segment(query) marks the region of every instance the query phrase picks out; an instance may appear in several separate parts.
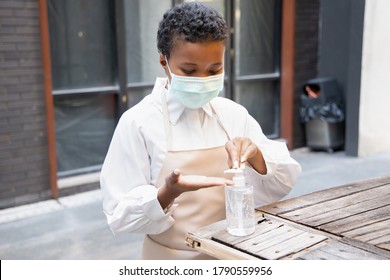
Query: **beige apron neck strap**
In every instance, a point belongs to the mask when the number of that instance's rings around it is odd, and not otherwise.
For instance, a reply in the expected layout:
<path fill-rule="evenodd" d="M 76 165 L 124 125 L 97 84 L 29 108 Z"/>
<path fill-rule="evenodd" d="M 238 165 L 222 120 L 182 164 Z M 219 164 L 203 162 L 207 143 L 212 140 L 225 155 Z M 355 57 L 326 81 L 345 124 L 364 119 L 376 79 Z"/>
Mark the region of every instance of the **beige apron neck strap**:
<path fill-rule="evenodd" d="M 173 150 L 172 149 L 172 139 L 171 128 L 169 120 L 169 114 L 167 106 L 166 94 L 166 90 L 163 90 L 161 97 L 162 101 L 162 108 L 164 123 L 165 131 L 166 135 L 167 147 L 167 151 Z"/>
<path fill-rule="evenodd" d="M 225 132 L 228 138 L 228 140 L 232 140 L 232 138 L 222 121 L 222 117 L 221 119 L 219 112 L 215 109 L 215 107 L 212 103 L 211 101 L 210 103 L 209 103 L 211 107 L 213 112 L 215 113 L 217 117 L 217 121 L 218 121 L 222 128 Z"/>

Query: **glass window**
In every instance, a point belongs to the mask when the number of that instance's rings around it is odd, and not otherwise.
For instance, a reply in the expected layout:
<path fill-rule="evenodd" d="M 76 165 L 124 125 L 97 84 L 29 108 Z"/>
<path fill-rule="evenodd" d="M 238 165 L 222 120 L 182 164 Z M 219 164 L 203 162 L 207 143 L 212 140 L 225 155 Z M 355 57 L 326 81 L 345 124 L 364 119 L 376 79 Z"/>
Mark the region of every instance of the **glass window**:
<path fill-rule="evenodd" d="M 254 1 L 242 0 L 237 0 L 237 8 L 235 12 L 235 30 L 236 34 L 235 38 L 236 44 L 236 60 L 235 71 L 237 76 L 259 74 L 273 72 L 275 71 L 275 48 L 274 43 L 275 29 L 274 25 L 275 17 L 275 0 L 258 0 Z"/>
<path fill-rule="evenodd" d="M 279 95 L 275 93 L 278 92 L 278 87 L 277 82 L 267 81 L 254 81 L 252 82 L 238 82 L 236 86 L 236 90 L 239 94 L 237 97 L 237 102 L 246 107 L 250 115 L 258 121 L 266 135 L 276 137 L 278 133 Z"/>
<path fill-rule="evenodd" d="M 146 96 L 151 93 L 152 89 L 148 87 L 143 88 L 129 89 L 128 90 L 127 92 L 128 96 L 128 104 L 134 104 L 134 105 L 138 103 Z"/>
<path fill-rule="evenodd" d="M 109 0 L 48 0 L 48 6 L 50 37 L 53 87 L 55 90 L 64 89 L 109 86 L 115 84 L 115 66 L 116 68 L 114 13 L 113 6 Z"/>
<path fill-rule="evenodd" d="M 159 62 L 159 55 L 157 47 L 157 33 L 159 21 L 162 19 L 164 12 L 171 7 L 172 1 L 166 0 L 158 1 L 158 5 L 155 0 L 125 0 L 125 16 L 127 57 L 127 75 L 128 83 L 154 83 L 156 77 L 165 77 L 165 74 Z"/>
<path fill-rule="evenodd" d="M 77 170 L 84 170 L 91 167 L 96 166 L 100 167 L 103 162 L 117 122 L 116 115 L 116 95 L 112 94 L 83 94 L 79 95 L 65 95 L 56 96 L 55 101 L 56 144 L 58 169 L 59 175 L 66 175 L 69 170 L 72 174 L 77 173 Z"/>
<path fill-rule="evenodd" d="M 234 28 L 235 32 L 234 37 L 234 67 L 235 79 L 234 94 L 235 100 L 247 108 L 249 112 L 260 124 L 264 132 L 268 137 L 273 138 L 279 137 L 279 96 L 280 95 L 279 84 L 280 76 L 278 63 L 279 59 L 279 25 L 275 23 L 279 20 L 280 8 L 280 0 L 235 0 L 236 7 L 234 18 Z"/>
<path fill-rule="evenodd" d="M 117 97 L 115 93 L 102 94 L 98 88 L 112 86 L 116 84 L 116 62 L 114 12 L 114 4 L 109 0 L 48 0 L 48 9 L 51 53 L 52 77 L 54 93 L 61 90 L 63 94 L 54 94 L 54 102 L 56 133 L 56 146 L 58 170 L 58 176 L 64 176 L 98 170 L 102 164 L 117 122 Z"/>

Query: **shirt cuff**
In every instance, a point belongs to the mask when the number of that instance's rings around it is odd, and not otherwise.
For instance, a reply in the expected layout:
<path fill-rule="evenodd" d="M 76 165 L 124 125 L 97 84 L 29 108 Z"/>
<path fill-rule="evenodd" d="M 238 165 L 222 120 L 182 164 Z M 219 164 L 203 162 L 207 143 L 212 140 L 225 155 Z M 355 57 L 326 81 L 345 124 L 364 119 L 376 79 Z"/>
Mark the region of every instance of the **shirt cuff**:
<path fill-rule="evenodd" d="M 173 218 L 171 216 L 172 212 L 176 209 L 177 205 L 172 203 L 171 204 L 166 207 L 168 208 L 162 209 L 162 208 L 157 198 L 158 189 L 156 187 L 153 193 L 151 198 L 150 195 L 148 200 L 144 205 L 144 212 L 149 219 L 153 221 L 160 221 L 166 219 L 171 220 L 171 218 L 173 222 Z"/>
<path fill-rule="evenodd" d="M 252 178 L 258 178 L 261 180 L 268 180 L 274 177 L 275 164 L 267 162 L 265 162 L 267 170 L 267 173 L 263 175 L 258 172 L 247 162 L 246 165 L 246 167 L 244 171 L 244 175 L 247 177 Z"/>

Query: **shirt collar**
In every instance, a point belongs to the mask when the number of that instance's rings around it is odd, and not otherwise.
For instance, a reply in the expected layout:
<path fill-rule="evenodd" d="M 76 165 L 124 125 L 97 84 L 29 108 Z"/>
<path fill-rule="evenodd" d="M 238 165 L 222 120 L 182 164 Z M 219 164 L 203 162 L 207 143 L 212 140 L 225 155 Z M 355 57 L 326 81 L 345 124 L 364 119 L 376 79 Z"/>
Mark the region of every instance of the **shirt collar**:
<path fill-rule="evenodd" d="M 155 85 L 152 92 L 153 98 L 155 103 L 162 112 L 162 100 L 161 95 L 165 91 L 166 95 L 168 111 L 171 124 L 175 125 L 185 110 L 193 110 L 193 109 L 186 108 L 183 104 L 178 101 L 169 91 L 166 86 L 167 86 L 168 80 L 167 78 L 157 78 Z M 199 110 L 203 109 L 206 114 L 210 117 L 214 116 L 213 115 L 212 109 L 209 102 L 200 108 L 195 110 Z"/>

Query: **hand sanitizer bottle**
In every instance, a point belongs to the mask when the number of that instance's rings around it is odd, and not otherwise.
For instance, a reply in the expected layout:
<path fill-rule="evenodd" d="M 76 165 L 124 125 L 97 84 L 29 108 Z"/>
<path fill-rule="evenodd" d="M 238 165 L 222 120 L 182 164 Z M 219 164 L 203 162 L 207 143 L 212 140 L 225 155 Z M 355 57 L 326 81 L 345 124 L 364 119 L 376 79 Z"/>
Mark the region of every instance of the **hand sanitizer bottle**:
<path fill-rule="evenodd" d="M 224 171 L 227 173 L 234 173 L 234 178 L 233 176 L 234 186 L 225 186 L 226 210 L 227 230 L 229 234 L 236 236 L 245 236 L 251 234 L 255 231 L 254 204 L 253 193 L 253 186 L 249 185 L 245 183 L 245 178 L 243 174 L 243 170 L 239 168 L 235 168 Z"/>

